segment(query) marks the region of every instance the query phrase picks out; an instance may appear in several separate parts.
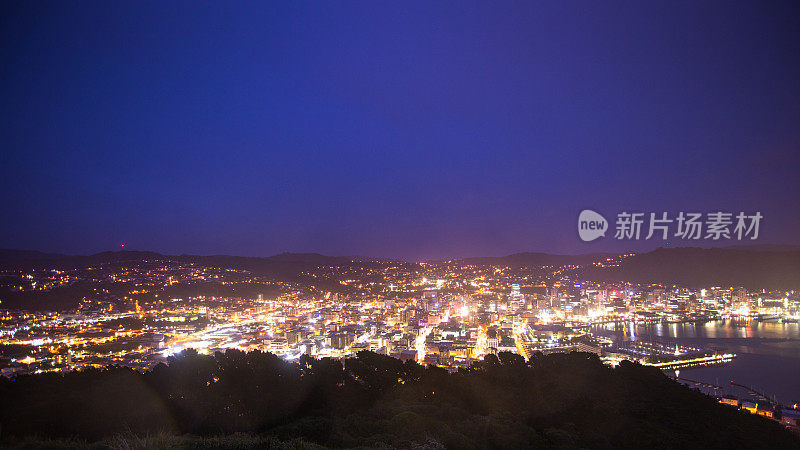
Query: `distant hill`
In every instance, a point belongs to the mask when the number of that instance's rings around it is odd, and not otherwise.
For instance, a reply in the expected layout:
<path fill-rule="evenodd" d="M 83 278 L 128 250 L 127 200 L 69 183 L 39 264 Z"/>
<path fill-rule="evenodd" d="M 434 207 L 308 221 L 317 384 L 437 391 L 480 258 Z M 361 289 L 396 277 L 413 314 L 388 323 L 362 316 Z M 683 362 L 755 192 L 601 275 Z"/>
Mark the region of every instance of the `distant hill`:
<path fill-rule="evenodd" d="M 352 264 L 352 260 L 348 257 L 339 257 L 327 256 L 316 253 L 283 253 L 268 257 L 247 257 L 223 255 L 206 256 L 190 255 L 183 255 L 169 258 L 174 261 L 189 262 L 208 266 L 247 270 L 260 275 L 280 277 L 292 277 L 303 271 L 314 267 L 326 265 L 332 266 Z"/>
<path fill-rule="evenodd" d="M 628 281 L 640 283 L 654 282 L 689 286 L 738 285 L 755 288 L 800 289 L 800 251 L 790 246 L 758 245 L 708 249 L 698 248 L 660 248 L 651 252 L 638 254 L 624 259 L 619 267 L 593 267 L 592 263 L 617 255 L 605 253 L 578 255 L 560 255 L 532 252 L 517 253 L 508 256 L 467 258 L 453 261 L 458 264 L 483 265 L 500 265 L 512 267 L 531 267 L 571 265 L 587 266 L 580 271 L 585 279 L 601 281 Z M 316 253 L 283 253 L 267 257 L 249 257 L 225 255 L 167 255 L 145 251 L 109 251 L 86 256 L 76 256 L 19 250 L 0 250 L 0 269 L 60 268 L 77 268 L 103 264 L 167 260 L 216 267 L 248 270 L 260 275 L 282 278 L 291 278 L 306 270 L 319 266 L 362 265 L 396 263 L 402 262 L 374 258 L 329 256 Z"/>
<path fill-rule="evenodd" d="M 800 246 L 794 245 L 768 244 L 755 244 L 753 245 L 735 245 L 724 247 L 726 249 L 744 250 L 753 251 L 770 251 L 774 252 L 795 251 L 800 251 Z"/>
<path fill-rule="evenodd" d="M 0 264 L 23 260 L 47 260 L 68 258 L 70 256 L 67 255 L 51 253 L 47 253 L 36 251 L 5 249 L 0 249 Z"/>
<path fill-rule="evenodd" d="M 655 282 L 699 287 L 716 285 L 725 286 L 743 286 L 753 288 L 800 289 L 800 251 L 765 251 L 729 248 L 660 248 L 648 253 L 638 254 L 624 259 L 620 266 L 607 268 L 595 267 L 586 268 L 583 272 L 584 277 L 593 280 L 624 281 L 644 283 Z"/>
<path fill-rule="evenodd" d="M 479 265 L 501 265 L 513 267 L 535 267 L 574 264 L 579 265 L 591 264 L 593 262 L 603 260 L 608 257 L 615 255 L 602 253 L 579 255 L 562 255 L 532 252 L 524 252 L 498 257 L 477 257 L 460 259 L 456 261 L 466 264 Z"/>
<path fill-rule="evenodd" d="M 530 267 L 572 265 L 588 266 L 580 271 L 585 279 L 599 281 L 628 281 L 640 283 L 654 282 L 699 287 L 717 285 L 740 285 L 752 288 L 800 289 L 800 247 L 779 245 L 752 245 L 708 249 L 688 247 L 684 248 L 660 248 L 651 252 L 639 254 L 624 259 L 619 267 L 595 267 L 590 264 L 617 255 L 604 253 L 580 255 L 559 255 L 531 252 L 520 253 L 499 257 L 479 257 L 457 260 L 458 263 L 477 265 L 499 265 L 513 267 Z"/>
<path fill-rule="evenodd" d="M 113 268 L 146 265 L 151 267 L 167 261 L 216 268 L 245 270 L 268 279 L 284 281 L 297 281 L 302 273 L 318 266 L 332 266 L 354 264 L 349 257 L 334 257 L 313 253 L 284 253 L 268 257 L 246 257 L 223 255 L 202 256 L 198 255 L 167 255 L 145 251 L 110 251 L 89 255 L 73 255 L 51 254 L 33 251 L 0 250 L 0 270 L 13 270 L 56 269 L 65 270 L 104 266 Z M 19 291 L 0 289 L 0 301 L 3 309 L 60 310 L 74 308 L 77 301 L 86 296 L 95 296 L 98 286 L 84 281 L 44 291 Z M 222 287 L 210 283 L 206 285 L 194 284 L 191 288 L 176 286 L 169 288 L 173 295 L 220 295 L 224 293 L 235 296 L 249 291 L 247 286 L 228 286 Z M 364 261 L 355 264 L 368 265 L 373 263 Z M 104 289 L 115 289 L 105 285 Z M 262 287 L 258 292 L 265 292 Z"/>
<path fill-rule="evenodd" d="M 0 249 L 0 267 L 5 268 L 73 267 L 86 266 L 114 262 L 148 260 L 158 260 L 169 259 L 169 257 L 154 252 L 140 251 L 108 251 L 90 255 L 70 255 L 46 253 L 34 251 Z"/>
<path fill-rule="evenodd" d="M 107 251 L 88 256 L 83 256 L 75 257 L 82 261 L 106 263 L 109 262 L 131 261 L 144 260 L 160 260 L 169 259 L 170 257 L 155 252 L 147 251 Z"/>
<path fill-rule="evenodd" d="M 157 261 L 170 261 L 190 263 L 216 267 L 249 270 L 261 275 L 291 276 L 310 268 L 323 265 L 342 265 L 354 263 L 352 258 L 328 256 L 317 253 L 283 253 L 267 257 L 248 257 L 225 255 L 168 255 L 147 251 L 108 251 L 90 255 L 68 255 L 19 250 L 0 250 L 0 268 L 29 270 L 36 268 L 59 268 L 64 269 L 94 266 L 115 263 Z M 365 264 L 371 262 L 365 259 L 360 263 Z"/>
<path fill-rule="evenodd" d="M 289 262 L 297 262 L 317 264 L 326 264 L 347 263 L 351 262 L 351 258 L 347 257 L 333 257 L 324 255 L 317 253 L 293 253 L 285 252 L 265 258 L 272 261 Z"/>

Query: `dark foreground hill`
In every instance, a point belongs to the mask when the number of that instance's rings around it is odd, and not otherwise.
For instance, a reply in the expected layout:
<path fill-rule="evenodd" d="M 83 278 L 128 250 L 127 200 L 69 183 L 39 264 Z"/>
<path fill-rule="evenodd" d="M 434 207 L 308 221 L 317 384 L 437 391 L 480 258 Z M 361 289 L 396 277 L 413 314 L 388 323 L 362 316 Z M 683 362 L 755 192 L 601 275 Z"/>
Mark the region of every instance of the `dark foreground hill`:
<path fill-rule="evenodd" d="M 232 351 L 207 357 L 188 351 L 143 375 L 123 367 L 84 371 L 63 376 L 54 374 L 26 376 L 0 382 L 0 445 L 9 445 L 34 434 L 40 438 L 72 436 L 89 440 L 107 439 L 119 433 L 137 436 L 168 433 L 205 436 L 246 432 L 231 438 L 236 446 L 242 443 L 287 442 L 296 439 L 325 446 L 346 447 L 365 446 L 487 448 L 798 448 L 800 439 L 775 423 L 716 403 L 713 399 L 676 383 L 657 370 L 626 362 L 615 368 L 604 366 L 594 354 L 578 353 L 534 356 L 530 362 L 508 352 L 476 364 L 469 370 L 452 374 L 435 367 L 427 368 L 365 351 L 343 362 L 302 357 L 297 363 L 286 362 L 269 353 Z"/>

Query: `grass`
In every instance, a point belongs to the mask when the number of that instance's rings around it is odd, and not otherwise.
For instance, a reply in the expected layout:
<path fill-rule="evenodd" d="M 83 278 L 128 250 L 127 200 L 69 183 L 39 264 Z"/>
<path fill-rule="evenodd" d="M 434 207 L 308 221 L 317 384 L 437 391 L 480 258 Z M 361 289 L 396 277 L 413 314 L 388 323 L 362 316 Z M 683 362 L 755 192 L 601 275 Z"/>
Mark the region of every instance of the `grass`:
<path fill-rule="evenodd" d="M 95 442 L 72 438 L 55 439 L 51 438 L 28 437 L 21 439 L 1 443 L 3 448 L 20 450 L 29 449 L 56 449 L 97 450 L 104 449 L 115 450 L 164 449 L 238 450 L 253 449 L 295 450 L 307 449 L 311 450 L 326 448 L 321 446 L 298 439 L 283 441 L 271 436 L 242 433 L 214 436 L 175 435 L 166 433 L 139 436 L 131 434 L 119 434 L 101 441 Z"/>

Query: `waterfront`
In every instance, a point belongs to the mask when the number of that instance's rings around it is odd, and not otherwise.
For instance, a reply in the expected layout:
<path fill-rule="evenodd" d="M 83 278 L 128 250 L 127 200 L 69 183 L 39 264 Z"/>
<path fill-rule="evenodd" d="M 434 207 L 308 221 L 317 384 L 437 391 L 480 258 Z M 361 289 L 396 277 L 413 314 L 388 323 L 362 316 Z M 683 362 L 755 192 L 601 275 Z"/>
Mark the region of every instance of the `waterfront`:
<path fill-rule="evenodd" d="M 800 400 L 800 384 L 797 380 L 800 369 L 800 326 L 796 323 L 783 323 L 776 321 L 760 321 L 738 322 L 730 320 L 719 320 L 703 323 L 661 323 L 616 325 L 612 324 L 594 328 L 594 332 L 619 340 L 653 340 L 733 352 L 738 356 L 729 363 L 722 365 L 689 368 L 679 370 L 680 377 L 717 385 L 722 387 L 718 394 L 732 394 L 742 397 L 748 396 L 746 390 L 731 386 L 730 381 L 753 387 L 785 404 L 791 404 Z M 674 375 L 676 371 L 670 371 L 669 375 Z"/>

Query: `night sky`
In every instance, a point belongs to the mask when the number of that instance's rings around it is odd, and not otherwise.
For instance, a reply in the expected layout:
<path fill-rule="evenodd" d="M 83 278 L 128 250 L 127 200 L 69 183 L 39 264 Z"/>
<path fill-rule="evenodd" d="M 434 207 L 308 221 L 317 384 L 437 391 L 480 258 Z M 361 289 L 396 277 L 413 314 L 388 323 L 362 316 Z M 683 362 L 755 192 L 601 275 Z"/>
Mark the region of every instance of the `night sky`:
<path fill-rule="evenodd" d="M 760 211 L 764 216 L 759 243 L 800 244 L 800 4 L 796 2 L 418 2 L 235 2 L 88 2 L 3 2 L 0 23 L 0 178 L 3 214 L 0 223 L 0 247 L 81 254 L 125 248 L 172 253 L 268 255 L 285 251 L 416 259 L 505 254 L 522 251 L 574 253 L 652 249 L 664 241 L 616 241 L 610 236 L 588 244 L 577 239 L 577 212 L 589 207 L 611 218 L 620 211 Z"/>

